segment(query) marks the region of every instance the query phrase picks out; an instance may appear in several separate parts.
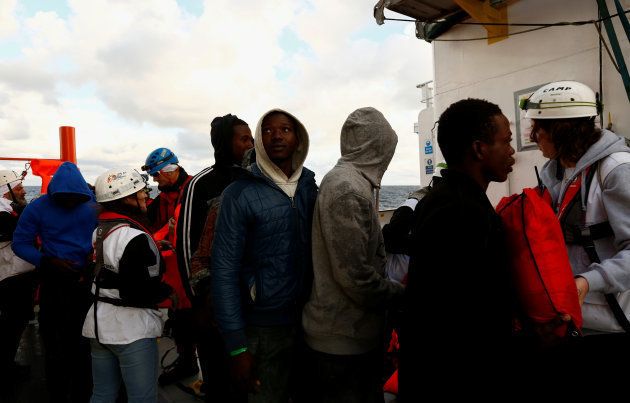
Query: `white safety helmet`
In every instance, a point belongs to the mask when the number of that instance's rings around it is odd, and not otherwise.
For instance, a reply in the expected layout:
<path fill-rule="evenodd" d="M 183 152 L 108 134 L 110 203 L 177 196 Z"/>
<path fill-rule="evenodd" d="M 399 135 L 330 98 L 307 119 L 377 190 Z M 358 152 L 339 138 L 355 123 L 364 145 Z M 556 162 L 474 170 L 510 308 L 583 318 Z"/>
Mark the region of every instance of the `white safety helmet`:
<path fill-rule="evenodd" d="M 521 109 L 526 110 L 525 118 L 534 119 L 565 119 L 572 118 L 593 117 L 598 115 L 600 106 L 595 94 L 593 90 L 584 84 L 574 81 L 558 81 L 547 84 L 541 87 L 537 90 L 527 99 L 521 101 L 520 105 Z"/>
<path fill-rule="evenodd" d="M 9 186 L 13 188 L 19 185 L 23 178 L 14 171 L 10 170 L 0 170 L 0 197 L 9 191 Z"/>
<path fill-rule="evenodd" d="M 96 202 L 107 202 L 123 198 L 134 194 L 143 189 L 147 186 L 146 181 L 138 171 L 132 168 L 114 168 L 102 174 L 96 179 L 95 186 Z"/>

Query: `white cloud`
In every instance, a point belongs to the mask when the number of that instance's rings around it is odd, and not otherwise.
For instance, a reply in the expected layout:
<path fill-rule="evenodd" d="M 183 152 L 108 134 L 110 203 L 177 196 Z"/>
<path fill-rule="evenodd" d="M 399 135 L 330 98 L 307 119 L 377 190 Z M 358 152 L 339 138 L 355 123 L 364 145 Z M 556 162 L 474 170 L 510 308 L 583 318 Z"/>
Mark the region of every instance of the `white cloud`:
<path fill-rule="evenodd" d="M 15 15 L 17 0 L 3 0 L 0 4 L 0 40 L 13 35 L 17 30 L 19 25 L 16 19 Z"/>
<path fill-rule="evenodd" d="M 203 14 L 196 17 L 179 9 L 175 0 L 140 2 L 93 0 L 69 0 L 70 15 L 66 21 L 53 12 L 38 13 L 19 22 L 7 0 L 0 7 L 0 20 L 28 39 L 19 59 L 11 61 L 0 58 L 0 136 L 7 141 L 2 153 L 50 156 L 55 153 L 58 125 L 77 126 L 77 154 L 81 168 L 89 181 L 113 165 L 141 165 L 149 151 L 160 146 L 172 147 L 191 174 L 212 163 L 212 152 L 208 136 L 210 119 L 215 116 L 234 113 L 254 126 L 262 113 L 275 106 L 286 108 L 303 120 L 312 136 L 311 149 L 307 165 L 315 170 L 319 180 L 339 157 L 339 131 L 346 116 L 360 106 L 374 106 L 383 112 L 399 135 L 398 150 L 384 179 L 384 184 L 418 184 L 417 138 L 411 133 L 420 105 L 416 84 L 431 78 L 430 47 L 413 36 L 413 27 L 379 39 L 370 3 L 323 0 L 309 3 L 290 0 L 249 1 L 205 0 Z M 279 37 L 288 28 L 309 48 L 307 52 L 280 48 Z"/>

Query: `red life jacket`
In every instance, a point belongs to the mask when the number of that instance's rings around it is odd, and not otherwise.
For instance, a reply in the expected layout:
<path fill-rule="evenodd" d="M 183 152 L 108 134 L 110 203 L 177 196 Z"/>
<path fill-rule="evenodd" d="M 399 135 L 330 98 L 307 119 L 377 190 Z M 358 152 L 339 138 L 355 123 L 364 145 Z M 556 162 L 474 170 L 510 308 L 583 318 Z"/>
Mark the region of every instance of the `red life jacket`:
<path fill-rule="evenodd" d="M 183 287 L 177 264 L 177 259 L 173 249 L 163 250 L 157 246 L 165 265 L 165 271 L 162 276 L 162 282 L 168 284 L 173 290 L 178 299 L 177 307 L 173 307 L 173 302 L 170 298 L 163 301 L 157 306 L 160 308 L 172 308 L 179 309 L 190 308 L 191 304 Z M 99 215 L 99 220 L 125 220 L 134 224 L 134 226 L 150 235 L 153 241 L 158 245 L 156 237 L 146 228 L 141 224 L 134 220 L 126 216 L 109 211 L 105 211 Z"/>
<path fill-rule="evenodd" d="M 155 217 L 155 222 L 151 222 L 152 228 L 158 230 L 169 222 L 169 221 L 175 214 L 175 208 L 179 205 L 182 196 L 183 190 L 193 177 L 188 175 L 183 179 L 177 179 L 183 181 L 178 185 L 177 189 L 166 191 L 161 191 L 155 199 L 151 200 L 149 204 L 154 203 L 158 203 L 157 217 Z"/>
<path fill-rule="evenodd" d="M 570 314 L 575 328 L 579 331 L 582 325 L 582 314 L 577 291 L 560 224 L 551 206 L 551 195 L 545 190 L 542 194 L 538 188 L 527 188 L 521 194 L 502 198 L 496 209 L 502 219 L 506 237 L 506 241 L 511 261 L 512 275 L 519 301 L 524 315 L 535 323 L 542 324 L 553 320 L 560 314 Z M 567 335 L 568 323 L 553 331 L 560 337 Z"/>
<path fill-rule="evenodd" d="M 166 269 L 162 280 L 169 285 L 174 291 L 177 298 L 177 306 L 174 306 L 172 300 L 166 300 L 158 306 L 161 308 L 187 309 L 192 307 L 191 301 L 186 292 L 182 280 L 181 273 L 179 269 L 177 256 L 175 250 L 175 246 L 177 243 L 176 232 L 175 228 L 170 229 L 168 223 L 153 235 L 154 239 L 158 240 L 166 240 L 170 242 L 173 248 L 168 249 L 161 249 L 160 253 L 166 265 Z M 173 217 L 176 223 L 178 221 L 181 204 L 177 204 L 173 213 Z"/>
<path fill-rule="evenodd" d="M 169 226 L 171 219 L 178 220 L 183 190 L 193 177 L 187 174 L 184 179 L 179 185 L 177 191 L 161 192 L 153 202 L 159 203 L 158 217 L 155 223 L 155 231 L 152 235 L 156 241 L 165 240 L 169 241 L 172 245 L 172 249 L 161 249 L 160 252 L 166 266 L 163 281 L 173 288 L 177 299 L 177 306 L 174 306 L 172 300 L 167 300 L 158 306 L 161 308 L 186 309 L 193 307 L 184 286 L 182 278 L 182 274 L 179 269 L 177 256 L 175 252 L 177 241 L 175 228 L 170 228 Z"/>
<path fill-rule="evenodd" d="M 110 211 L 104 211 L 99 214 L 98 219 L 99 221 L 114 220 L 119 220 L 126 221 L 133 224 L 136 228 L 150 235 L 150 231 L 144 226 L 140 223 L 127 216 L 117 213 Z"/>

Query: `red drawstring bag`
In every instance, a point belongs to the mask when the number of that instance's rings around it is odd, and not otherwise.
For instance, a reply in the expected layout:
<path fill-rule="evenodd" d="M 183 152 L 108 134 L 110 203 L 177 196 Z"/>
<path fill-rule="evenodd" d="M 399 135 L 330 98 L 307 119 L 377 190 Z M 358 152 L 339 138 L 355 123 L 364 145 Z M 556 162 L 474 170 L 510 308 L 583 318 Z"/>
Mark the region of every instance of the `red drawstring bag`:
<path fill-rule="evenodd" d="M 551 198 L 547 190 L 543 191 L 539 188 L 527 188 L 520 194 L 502 198 L 496 209 L 503 222 L 512 270 L 512 276 L 523 312 L 532 322 L 540 324 L 552 321 L 560 314 L 570 314 L 575 329 L 579 331 L 582 325 L 582 316 L 577 291 L 566 248 L 562 231 L 558 220 L 551 206 Z M 560 337 L 567 335 L 568 324 L 564 324 L 555 329 L 554 333 Z"/>

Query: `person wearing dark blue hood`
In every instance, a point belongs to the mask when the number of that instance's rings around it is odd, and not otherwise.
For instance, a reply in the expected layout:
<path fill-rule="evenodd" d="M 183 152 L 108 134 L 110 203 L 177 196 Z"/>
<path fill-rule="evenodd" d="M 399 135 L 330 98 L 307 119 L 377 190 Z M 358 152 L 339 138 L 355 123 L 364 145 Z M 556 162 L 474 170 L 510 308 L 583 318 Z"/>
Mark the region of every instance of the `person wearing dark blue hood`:
<path fill-rule="evenodd" d="M 223 401 L 237 401 L 236 393 L 229 386 L 228 358 L 224 350 L 222 339 L 215 326 L 211 326 L 214 320 L 209 302 L 208 253 L 201 253 L 201 240 L 209 238 L 204 225 L 209 215 L 216 219 L 219 197 L 225 188 L 242 173 L 241 163 L 247 150 L 253 148 L 254 142 L 250 128 L 246 122 L 231 114 L 212 119 L 210 135 L 214 153 L 215 163 L 194 176 L 182 192 L 180 212 L 177 228 L 177 240 L 176 250 L 183 284 L 192 295 L 193 317 L 189 322 L 195 328 L 188 331 L 197 346 L 205 388 L 213 392 L 206 396 Z"/>
<path fill-rule="evenodd" d="M 88 262 L 92 255 L 92 235 L 97 223 L 97 212 L 93 194 L 74 163 L 64 162 L 57 170 L 47 189 L 47 193 L 33 201 L 23 210 L 14 233 L 12 247 L 16 255 L 35 266 L 40 278 L 40 299 L 39 324 L 45 351 L 45 365 L 47 385 L 52 402 L 87 402 L 91 393 L 92 381 L 89 342 L 81 336 L 82 325 L 90 305 L 90 277 Z M 41 243 L 40 250 L 35 245 L 38 237 Z"/>

